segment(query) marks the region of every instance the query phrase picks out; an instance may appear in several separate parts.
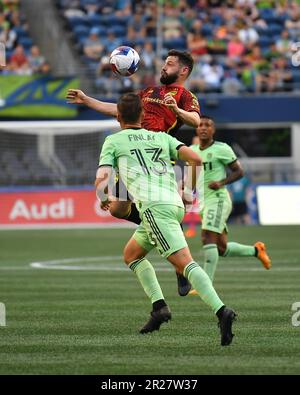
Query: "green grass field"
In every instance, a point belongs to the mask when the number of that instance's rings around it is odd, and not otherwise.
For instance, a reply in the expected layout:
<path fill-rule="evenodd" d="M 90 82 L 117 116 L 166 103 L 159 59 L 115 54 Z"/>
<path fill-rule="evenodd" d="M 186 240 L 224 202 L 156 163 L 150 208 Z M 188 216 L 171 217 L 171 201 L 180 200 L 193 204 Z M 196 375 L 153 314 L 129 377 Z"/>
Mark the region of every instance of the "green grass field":
<path fill-rule="evenodd" d="M 224 302 L 238 312 L 238 319 L 234 326 L 235 339 L 230 347 L 221 347 L 216 317 L 197 296 L 179 297 L 177 293 L 176 277 L 169 263 L 160 259 L 156 253 L 150 253 L 167 301 L 172 311 L 172 321 L 161 326 L 160 331 L 141 336 L 138 331 L 148 318 L 151 306 L 133 273 L 122 264 L 122 249 L 133 230 L 94 230 L 0 231 L 0 301 L 6 305 L 6 326 L 0 327 L 0 374 L 166 374 L 170 375 L 183 374 L 300 374 L 300 327 L 292 326 L 292 304 L 300 300 L 300 227 L 232 227 L 230 229 L 230 239 L 250 245 L 259 240 L 265 241 L 273 261 L 273 268 L 269 271 L 264 270 L 259 261 L 254 258 L 234 259 L 221 259 L 214 284 Z M 188 242 L 196 260 L 202 262 L 201 245 L 198 237 Z M 42 268 L 30 267 L 31 262 L 39 263 Z"/>

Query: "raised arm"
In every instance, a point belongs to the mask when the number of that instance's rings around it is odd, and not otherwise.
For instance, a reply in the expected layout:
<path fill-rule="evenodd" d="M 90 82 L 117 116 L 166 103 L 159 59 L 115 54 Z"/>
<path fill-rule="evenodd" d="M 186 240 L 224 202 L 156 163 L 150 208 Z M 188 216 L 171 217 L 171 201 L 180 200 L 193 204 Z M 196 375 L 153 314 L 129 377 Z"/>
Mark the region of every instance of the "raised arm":
<path fill-rule="evenodd" d="M 200 117 L 197 111 L 187 111 L 181 108 L 179 108 L 175 99 L 171 94 L 166 94 L 164 97 L 164 104 L 172 110 L 183 123 L 192 127 L 196 128 L 199 126 L 200 122 Z"/>
<path fill-rule="evenodd" d="M 183 123 L 192 127 L 196 128 L 199 126 L 200 122 L 200 117 L 198 113 L 196 112 L 194 112 L 186 111 L 182 109 L 177 109 L 179 110 L 177 114 L 177 116 L 181 119 Z"/>
<path fill-rule="evenodd" d="M 96 111 L 103 113 L 103 114 L 115 117 L 117 116 L 117 105 L 114 103 L 103 102 L 88 96 L 82 91 L 77 89 L 69 89 L 66 98 L 67 98 L 67 102 L 73 104 L 83 104 Z"/>

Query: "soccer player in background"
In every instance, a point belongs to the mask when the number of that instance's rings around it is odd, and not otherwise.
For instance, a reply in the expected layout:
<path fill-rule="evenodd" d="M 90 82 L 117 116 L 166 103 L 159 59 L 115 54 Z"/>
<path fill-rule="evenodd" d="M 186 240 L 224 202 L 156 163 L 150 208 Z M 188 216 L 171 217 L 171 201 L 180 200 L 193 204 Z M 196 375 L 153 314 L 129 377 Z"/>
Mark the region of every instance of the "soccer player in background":
<path fill-rule="evenodd" d="M 217 316 L 219 321 L 221 336 L 221 346 L 229 345 L 233 339 L 232 328 L 232 323 L 236 315 L 234 311 L 224 305 L 214 289 L 211 281 L 202 268 L 193 260 L 180 225 L 185 211 L 182 199 L 178 192 L 175 174 L 171 162 L 172 158 L 180 159 L 189 163 L 190 176 L 187 181 L 187 200 L 192 198 L 192 190 L 195 186 L 197 181 L 197 169 L 201 164 L 201 158 L 194 151 L 166 133 L 154 133 L 141 127 L 142 113 L 142 103 L 140 97 L 133 93 L 127 93 L 120 98 L 117 105 L 117 118 L 121 125 L 122 130 L 118 133 L 108 136 L 103 145 L 95 182 L 97 196 L 101 202 L 101 207 L 107 208 L 108 198 L 107 191 L 109 180 L 112 175 L 112 168 L 116 168 L 129 192 L 133 197 L 140 215 L 141 223 L 136 230 L 124 249 L 124 261 L 137 276 L 146 294 L 152 302 L 152 310 L 150 318 L 139 333 L 148 333 L 159 329 L 161 324 L 171 319 L 171 313 L 167 305 L 153 267 L 146 258 L 147 253 L 156 247 L 160 254 L 176 267 L 176 271 L 187 277 L 204 302 L 209 305 Z"/>
<path fill-rule="evenodd" d="M 201 213 L 202 221 L 202 229 L 201 234 L 204 252 L 204 269 L 213 282 L 216 267 L 220 256 L 227 257 L 245 257 L 254 256 L 258 258 L 266 269 L 270 269 L 271 265 L 271 260 L 267 254 L 265 244 L 259 241 L 252 245 L 244 245 L 234 242 L 227 242 L 227 233 L 228 231 L 226 223 L 232 209 L 232 204 L 230 196 L 227 190 L 226 185 L 233 183 L 243 177 L 243 170 L 241 165 L 231 147 L 225 143 L 214 140 L 215 126 L 213 119 L 205 115 L 201 115 L 200 125 L 196 130 L 200 143 L 191 146 L 191 149 L 198 154 L 202 158 L 204 174 L 204 207 Z M 229 176 L 225 171 L 229 168 Z M 192 289 L 191 293 L 195 293 Z"/>
<path fill-rule="evenodd" d="M 160 79 L 161 85 L 148 87 L 140 92 L 140 96 L 143 104 L 144 112 L 144 116 L 142 122 L 142 126 L 148 130 L 159 132 L 165 132 L 173 135 L 184 124 L 197 128 L 200 122 L 200 113 L 199 104 L 196 96 L 184 88 L 184 83 L 192 71 L 194 63 L 192 56 L 187 52 L 175 50 L 170 50 L 161 71 L 161 75 Z M 69 89 L 67 98 L 70 103 L 83 104 L 103 114 L 116 117 L 117 115 L 117 105 L 114 103 L 103 102 L 90 97 L 84 94 L 81 90 L 73 89 Z M 114 201 L 110 203 L 109 210 L 112 216 L 130 221 L 139 224 L 140 222 L 139 214 L 134 204 L 129 199 L 126 201 Z M 184 277 L 177 273 L 178 287 L 178 291 L 181 296 L 187 295 L 191 287 Z M 116 196 L 118 199 L 118 190 Z"/>

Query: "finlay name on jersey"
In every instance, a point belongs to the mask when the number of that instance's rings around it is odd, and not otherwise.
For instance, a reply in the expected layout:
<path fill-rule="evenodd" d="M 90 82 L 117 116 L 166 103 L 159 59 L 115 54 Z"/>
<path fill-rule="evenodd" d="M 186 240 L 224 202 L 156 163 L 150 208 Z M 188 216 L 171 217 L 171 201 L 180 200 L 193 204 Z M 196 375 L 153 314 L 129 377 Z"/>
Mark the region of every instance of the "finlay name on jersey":
<path fill-rule="evenodd" d="M 67 198 L 62 198 L 57 201 L 50 204 L 44 203 L 39 204 L 35 203 L 30 204 L 21 199 L 16 200 L 9 214 L 9 218 L 11 221 L 22 218 L 24 219 L 31 220 L 59 219 L 74 218 L 74 203 L 73 199 Z"/>

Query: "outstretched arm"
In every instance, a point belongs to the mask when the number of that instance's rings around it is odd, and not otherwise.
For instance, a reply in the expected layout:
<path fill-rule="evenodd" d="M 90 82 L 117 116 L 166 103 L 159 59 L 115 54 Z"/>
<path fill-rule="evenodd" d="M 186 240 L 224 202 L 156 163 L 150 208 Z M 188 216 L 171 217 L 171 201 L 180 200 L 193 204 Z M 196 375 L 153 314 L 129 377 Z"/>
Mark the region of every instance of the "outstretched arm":
<path fill-rule="evenodd" d="M 66 98 L 67 98 L 67 102 L 73 104 L 83 104 L 96 111 L 103 113 L 103 114 L 116 117 L 117 115 L 117 105 L 114 103 L 103 102 L 88 96 L 82 91 L 77 89 L 69 89 Z"/>

